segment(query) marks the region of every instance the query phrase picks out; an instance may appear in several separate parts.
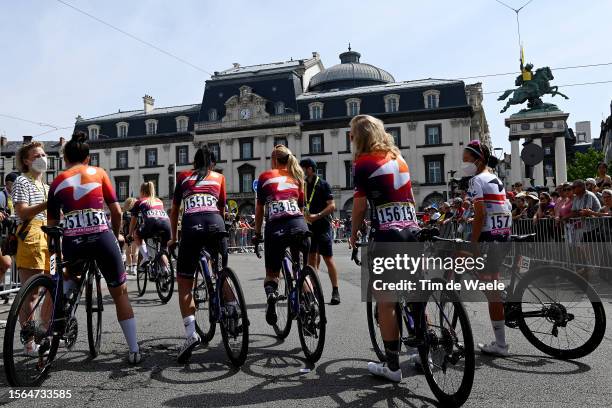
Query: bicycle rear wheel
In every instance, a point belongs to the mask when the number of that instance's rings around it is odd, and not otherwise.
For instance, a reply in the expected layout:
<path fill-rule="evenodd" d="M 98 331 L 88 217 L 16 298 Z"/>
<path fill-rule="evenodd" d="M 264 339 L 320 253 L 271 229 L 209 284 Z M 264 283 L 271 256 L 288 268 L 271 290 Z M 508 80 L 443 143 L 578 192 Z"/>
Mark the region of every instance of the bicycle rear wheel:
<path fill-rule="evenodd" d="M 170 256 L 166 251 L 162 251 L 162 255 L 156 258 L 155 265 L 157 269 L 156 289 L 158 296 L 163 304 L 167 303 L 172 298 L 175 280 L 174 268 Z M 167 262 L 167 266 L 165 266 L 161 256 L 166 256 Z"/>
<path fill-rule="evenodd" d="M 40 385 L 45 378 L 58 349 L 60 334 L 56 332 L 61 329 L 59 321 L 60 316 L 53 316 L 56 309 L 56 286 L 50 275 L 39 274 L 32 277 L 25 283 L 16 296 L 12 305 L 8 316 L 4 335 L 3 352 L 4 367 L 8 383 L 14 387 L 34 387 Z M 62 296 L 61 290 L 57 295 Z"/>
<path fill-rule="evenodd" d="M 425 326 L 423 343 L 419 348 L 421 363 L 426 379 L 433 393 L 443 406 L 460 406 L 466 402 L 471 392 L 475 371 L 475 359 L 473 337 L 468 316 L 456 292 L 444 290 L 429 292 L 421 322 Z M 436 279 L 431 282 L 439 282 L 444 284 L 445 281 Z"/>
<path fill-rule="evenodd" d="M 366 309 L 368 328 L 372 347 L 380 362 L 387 362 L 383 341 L 378 320 L 378 311 L 376 302 L 368 301 L 366 304 Z"/>
<path fill-rule="evenodd" d="M 278 286 L 278 296 L 276 304 L 277 316 L 277 322 L 272 326 L 278 338 L 285 339 L 290 332 L 292 323 L 291 308 L 289 300 L 289 296 L 292 289 L 287 276 L 291 273 L 290 270 L 285 270 L 287 261 L 290 268 L 292 264 L 291 257 L 287 250 L 282 266 L 280 270 Z"/>
<path fill-rule="evenodd" d="M 103 301 L 101 288 L 100 284 L 101 280 L 100 274 L 97 267 L 90 271 L 86 286 L 86 302 L 87 328 L 88 340 L 90 355 L 93 358 L 97 357 L 100 351 L 102 328 L 102 323 Z"/>
<path fill-rule="evenodd" d="M 535 269 L 525 274 L 517 286 L 513 299 L 518 309 L 518 324 L 521 331 L 528 341 L 541 351 L 551 356 L 562 359 L 574 359 L 583 357 L 594 351 L 602 341 L 606 327 L 605 311 L 601 300 L 591 285 L 580 276 L 567 269 L 544 267 Z"/>
<path fill-rule="evenodd" d="M 204 344 L 209 343 L 214 336 L 216 328 L 216 324 L 213 317 L 212 306 L 212 301 L 214 293 L 214 285 L 212 281 L 208 281 L 204 278 L 204 274 L 201 270 L 201 268 L 198 264 L 194 278 L 193 297 L 196 311 L 195 316 L 196 331 Z"/>
<path fill-rule="evenodd" d="M 138 297 L 142 297 L 144 295 L 146 288 L 147 283 L 148 271 L 149 265 L 140 267 L 140 254 L 138 258 L 137 275 L 137 279 Z"/>
<path fill-rule="evenodd" d="M 220 289 L 220 301 L 222 313 L 220 321 L 220 328 L 225 349 L 230 360 L 234 366 L 239 367 L 245 362 L 248 353 L 249 331 L 249 323 L 246 304 L 240 283 L 235 273 L 231 269 L 226 267 L 221 273 L 218 284 Z"/>
<path fill-rule="evenodd" d="M 297 283 L 298 291 L 298 302 L 300 309 L 298 315 L 298 329 L 301 346 L 308 361 L 314 363 L 319 360 L 322 354 L 325 342 L 326 324 L 325 306 L 323 294 L 320 282 L 316 273 L 311 266 L 307 265 L 303 269 Z"/>

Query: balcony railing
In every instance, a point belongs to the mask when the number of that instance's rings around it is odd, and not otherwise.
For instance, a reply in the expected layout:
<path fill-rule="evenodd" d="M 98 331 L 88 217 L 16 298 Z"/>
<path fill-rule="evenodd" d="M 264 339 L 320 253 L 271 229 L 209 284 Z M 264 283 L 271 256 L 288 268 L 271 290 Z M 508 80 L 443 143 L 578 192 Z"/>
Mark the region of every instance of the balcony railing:
<path fill-rule="evenodd" d="M 291 114 L 271 115 L 266 118 L 259 117 L 241 120 L 216 121 L 212 122 L 196 122 L 194 125 L 196 132 L 200 131 L 248 127 L 271 124 L 299 122 L 300 114 Z"/>

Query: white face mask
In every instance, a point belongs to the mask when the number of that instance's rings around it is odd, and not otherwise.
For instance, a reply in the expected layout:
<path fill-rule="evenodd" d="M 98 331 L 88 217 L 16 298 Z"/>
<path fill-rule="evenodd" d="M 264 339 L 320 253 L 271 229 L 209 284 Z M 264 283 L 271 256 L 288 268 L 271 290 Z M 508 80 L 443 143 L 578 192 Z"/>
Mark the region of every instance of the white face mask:
<path fill-rule="evenodd" d="M 48 166 L 47 157 L 38 157 L 33 161 L 31 166 L 33 170 L 37 172 L 38 173 L 42 173 L 46 171 Z"/>
<path fill-rule="evenodd" d="M 462 171 L 465 176 L 469 177 L 473 176 L 477 173 L 478 169 L 474 162 L 463 162 L 461 166 Z"/>

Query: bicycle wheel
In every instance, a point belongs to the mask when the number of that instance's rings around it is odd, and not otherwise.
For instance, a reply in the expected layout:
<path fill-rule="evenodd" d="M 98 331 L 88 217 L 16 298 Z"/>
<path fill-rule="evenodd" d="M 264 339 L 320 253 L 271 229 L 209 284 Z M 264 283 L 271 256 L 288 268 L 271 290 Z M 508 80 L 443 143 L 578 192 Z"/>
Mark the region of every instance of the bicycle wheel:
<path fill-rule="evenodd" d="M 541 351 L 551 356 L 562 359 L 574 359 L 583 357 L 594 351 L 602 341 L 606 327 L 605 311 L 601 300 L 593 288 L 586 280 L 569 270 L 561 268 L 544 267 L 535 269 L 525 274 L 517 285 L 513 299 L 519 312 L 517 316 L 519 328 L 528 341 Z"/>
<path fill-rule="evenodd" d="M 8 383 L 14 387 L 34 387 L 40 385 L 45 378 L 51 363 L 55 357 L 59 344 L 60 334 L 52 335 L 53 331 L 59 331 L 64 327 L 59 327 L 61 316 L 53 316 L 56 304 L 56 285 L 50 275 L 39 274 L 32 277 L 25 283 L 16 296 L 12 305 L 8 316 L 4 335 L 3 352 L 4 367 Z"/>
<path fill-rule="evenodd" d="M 323 294 L 320 282 L 316 273 L 312 267 L 307 265 L 303 269 L 297 282 L 298 294 L 298 303 L 300 308 L 298 316 L 298 330 L 301 345 L 307 360 L 312 363 L 318 361 L 322 354 L 325 341 L 326 325 L 325 306 Z"/>
<path fill-rule="evenodd" d="M 377 302 L 368 301 L 366 304 L 366 309 L 368 328 L 372 347 L 380 362 L 387 362 L 385 351 L 384 353 L 384 346 L 378 320 Z"/>
<path fill-rule="evenodd" d="M 440 402 L 442 406 L 460 406 L 467 401 L 472 389 L 475 371 L 475 358 L 472 332 L 468 316 L 456 292 L 443 290 L 429 292 L 420 325 L 425 325 L 423 343 L 419 348 L 422 369 L 432 392 Z M 445 280 L 432 278 L 432 282 L 444 284 Z"/>
<path fill-rule="evenodd" d="M 103 301 L 100 283 L 101 279 L 100 273 L 97 268 L 91 268 L 86 287 L 86 303 L 87 325 L 87 331 L 90 356 L 93 358 L 97 357 L 100 351 L 102 328 L 102 323 Z"/>
<path fill-rule="evenodd" d="M 292 289 L 288 280 L 287 277 L 290 271 L 284 269 L 288 266 L 290 268 L 292 264 L 291 257 L 287 250 L 279 275 L 278 290 L 279 295 L 276 302 L 277 316 L 277 322 L 272 326 L 278 338 L 285 339 L 290 332 L 292 323 L 291 308 L 289 300 L 289 296 Z"/>
<path fill-rule="evenodd" d="M 213 317 L 211 301 L 213 299 L 214 291 L 214 285 L 212 281 L 207 281 L 205 278 L 200 266 L 198 266 L 194 279 L 193 296 L 196 311 L 195 314 L 195 318 L 196 330 L 203 343 L 209 343 L 215 335 L 216 324 Z"/>
<path fill-rule="evenodd" d="M 149 266 L 148 265 L 143 267 L 139 266 L 137 268 L 137 279 L 138 297 L 142 297 L 144 295 L 146 288 L 147 283 L 148 271 Z M 140 255 L 139 258 L 139 264 L 137 265 L 140 265 Z"/>
<path fill-rule="evenodd" d="M 155 266 L 157 269 L 157 274 L 156 287 L 158 296 L 163 304 L 167 303 L 172 298 L 175 280 L 174 268 L 169 255 L 166 251 L 163 251 L 161 256 L 156 257 Z M 165 266 L 162 257 L 165 254 L 167 261 L 167 266 Z"/>
<path fill-rule="evenodd" d="M 245 362 L 248 352 L 249 330 L 249 323 L 246 304 L 240 283 L 235 273 L 231 269 L 226 267 L 221 273 L 218 285 L 220 285 L 220 302 L 222 313 L 220 321 L 220 328 L 225 349 L 230 360 L 234 366 L 239 367 Z"/>

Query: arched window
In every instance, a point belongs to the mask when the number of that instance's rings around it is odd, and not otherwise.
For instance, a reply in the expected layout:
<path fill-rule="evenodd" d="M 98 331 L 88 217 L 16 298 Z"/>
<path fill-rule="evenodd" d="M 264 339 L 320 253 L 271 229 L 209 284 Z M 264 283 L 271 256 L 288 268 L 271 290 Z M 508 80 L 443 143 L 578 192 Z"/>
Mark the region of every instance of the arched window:
<path fill-rule="evenodd" d="M 275 105 L 275 114 L 280 115 L 285 113 L 285 106 L 284 102 L 277 102 Z"/>

